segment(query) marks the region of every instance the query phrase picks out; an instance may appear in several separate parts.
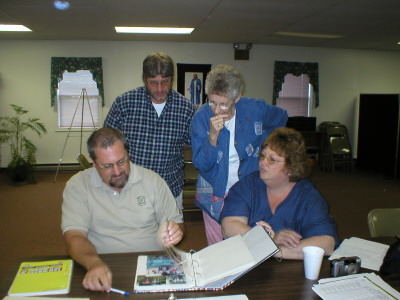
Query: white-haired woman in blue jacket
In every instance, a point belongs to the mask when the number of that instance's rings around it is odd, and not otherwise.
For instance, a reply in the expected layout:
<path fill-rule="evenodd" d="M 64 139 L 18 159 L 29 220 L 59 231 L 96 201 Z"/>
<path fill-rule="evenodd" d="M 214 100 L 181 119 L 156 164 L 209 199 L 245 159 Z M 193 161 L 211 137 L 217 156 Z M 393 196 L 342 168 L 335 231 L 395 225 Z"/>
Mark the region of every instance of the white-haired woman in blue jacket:
<path fill-rule="evenodd" d="M 202 209 L 207 239 L 209 245 L 222 240 L 221 228 L 218 222 L 223 205 L 223 201 L 232 185 L 242 178 L 258 169 L 258 153 L 264 140 L 273 129 L 286 126 L 287 112 L 280 108 L 270 105 L 262 99 L 257 99 L 242 97 L 243 80 L 239 72 L 229 65 L 218 65 L 209 72 L 205 84 L 205 92 L 208 97 L 208 103 L 199 108 L 194 117 L 192 127 L 192 148 L 194 165 L 199 171 L 195 204 Z"/>

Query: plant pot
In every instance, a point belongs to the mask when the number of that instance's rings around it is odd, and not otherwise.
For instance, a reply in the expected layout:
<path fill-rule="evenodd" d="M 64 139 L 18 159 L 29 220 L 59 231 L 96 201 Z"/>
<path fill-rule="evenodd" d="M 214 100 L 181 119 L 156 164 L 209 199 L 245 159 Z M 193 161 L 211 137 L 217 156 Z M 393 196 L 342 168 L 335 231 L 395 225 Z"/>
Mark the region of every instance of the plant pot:
<path fill-rule="evenodd" d="M 28 183 L 36 183 L 35 178 L 34 180 L 32 167 L 30 164 L 24 163 L 26 164 L 21 164 L 13 166 L 8 166 L 7 168 L 7 172 L 10 179 L 14 182 L 28 181 Z"/>

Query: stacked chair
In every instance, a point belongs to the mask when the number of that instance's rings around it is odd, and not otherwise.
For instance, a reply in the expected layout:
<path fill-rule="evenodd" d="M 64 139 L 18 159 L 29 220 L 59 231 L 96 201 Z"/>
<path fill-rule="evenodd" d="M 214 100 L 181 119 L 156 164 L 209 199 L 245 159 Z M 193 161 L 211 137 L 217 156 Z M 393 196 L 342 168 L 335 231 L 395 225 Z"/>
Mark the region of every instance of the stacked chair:
<path fill-rule="evenodd" d="M 323 170 L 334 172 L 336 167 L 340 166 L 344 169 L 354 171 L 354 167 L 353 156 L 351 145 L 349 139 L 348 132 L 346 126 L 337 122 L 322 122 L 319 126 L 320 130 L 322 134 L 322 156 L 321 165 Z"/>

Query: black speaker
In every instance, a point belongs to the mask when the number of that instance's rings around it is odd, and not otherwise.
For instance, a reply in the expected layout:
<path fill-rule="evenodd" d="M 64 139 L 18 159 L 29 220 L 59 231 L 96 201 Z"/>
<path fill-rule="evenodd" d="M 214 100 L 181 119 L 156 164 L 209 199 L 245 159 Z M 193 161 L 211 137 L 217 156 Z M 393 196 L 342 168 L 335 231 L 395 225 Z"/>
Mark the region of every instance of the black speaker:
<path fill-rule="evenodd" d="M 249 50 L 243 50 L 235 49 L 234 52 L 234 59 L 237 60 L 249 60 Z"/>

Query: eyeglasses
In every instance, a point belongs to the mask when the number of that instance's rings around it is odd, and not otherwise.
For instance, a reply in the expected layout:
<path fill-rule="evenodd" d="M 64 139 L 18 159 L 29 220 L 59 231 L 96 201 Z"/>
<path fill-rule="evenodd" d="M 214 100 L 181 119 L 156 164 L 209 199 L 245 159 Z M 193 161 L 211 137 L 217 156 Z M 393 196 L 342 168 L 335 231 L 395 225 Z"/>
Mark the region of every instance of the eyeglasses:
<path fill-rule="evenodd" d="M 228 110 L 230 108 L 234 105 L 234 101 L 233 100 L 230 104 L 226 104 L 224 103 L 218 104 L 213 101 L 212 101 L 207 98 L 207 102 L 208 104 L 211 108 L 215 108 L 217 107 L 223 110 Z"/>
<path fill-rule="evenodd" d="M 103 170 L 108 172 L 113 170 L 114 168 L 114 166 L 121 167 L 122 167 L 126 166 L 129 162 L 128 158 L 126 157 L 119 160 L 114 164 L 106 164 L 102 165 L 98 164 L 99 168 Z"/>
<path fill-rule="evenodd" d="M 160 84 L 162 88 L 166 88 L 170 87 L 171 79 L 172 78 L 168 78 L 160 81 L 152 80 L 147 80 L 148 85 L 154 88 L 157 88 Z"/>
<path fill-rule="evenodd" d="M 265 155 L 264 153 L 260 152 L 258 154 L 259 161 L 265 161 L 263 160 L 267 159 L 268 164 L 273 165 L 274 165 L 279 162 L 285 162 L 285 160 L 277 160 L 274 156 L 270 155 Z"/>

